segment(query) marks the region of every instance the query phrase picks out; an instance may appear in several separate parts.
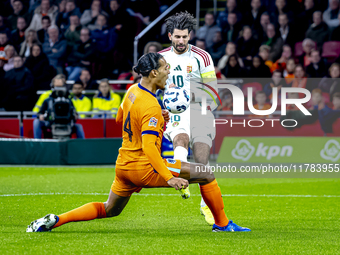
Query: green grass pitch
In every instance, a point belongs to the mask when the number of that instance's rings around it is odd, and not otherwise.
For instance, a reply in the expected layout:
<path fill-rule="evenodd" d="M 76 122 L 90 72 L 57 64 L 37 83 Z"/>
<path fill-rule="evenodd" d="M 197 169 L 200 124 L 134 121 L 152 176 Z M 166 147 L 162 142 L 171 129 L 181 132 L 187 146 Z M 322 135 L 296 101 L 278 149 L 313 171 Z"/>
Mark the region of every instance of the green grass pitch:
<path fill-rule="evenodd" d="M 26 227 L 32 221 L 49 213 L 60 214 L 92 201 L 105 201 L 114 177 L 114 168 L 104 167 L 0 167 L 0 254 L 159 254 L 285 254 L 289 253 L 326 254 L 335 254 L 340 252 L 340 179 L 218 179 L 228 217 L 238 224 L 253 229 L 248 233 L 213 233 L 200 214 L 199 209 L 200 199 L 198 185 L 190 185 L 192 197 L 184 201 L 175 189 L 143 189 L 140 194 L 133 195 L 129 203 L 120 216 L 113 218 L 67 224 L 48 233 L 25 233 Z"/>

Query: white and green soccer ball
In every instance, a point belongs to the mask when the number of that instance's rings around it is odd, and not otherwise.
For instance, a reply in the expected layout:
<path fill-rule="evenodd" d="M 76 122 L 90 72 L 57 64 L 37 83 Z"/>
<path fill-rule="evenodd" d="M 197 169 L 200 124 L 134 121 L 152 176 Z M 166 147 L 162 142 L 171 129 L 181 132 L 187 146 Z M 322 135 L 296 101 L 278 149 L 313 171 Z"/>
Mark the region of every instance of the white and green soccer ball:
<path fill-rule="evenodd" d="M 166 109 L 170 112 L 174 114 L 182 113 L 183 112 L 188 109 L 188 108 L 190 104 L 190 100 L 189 93 L 185 89 L 178 87 L 172 87 L 165 92 L 163 100 L 163 104 Z"/>

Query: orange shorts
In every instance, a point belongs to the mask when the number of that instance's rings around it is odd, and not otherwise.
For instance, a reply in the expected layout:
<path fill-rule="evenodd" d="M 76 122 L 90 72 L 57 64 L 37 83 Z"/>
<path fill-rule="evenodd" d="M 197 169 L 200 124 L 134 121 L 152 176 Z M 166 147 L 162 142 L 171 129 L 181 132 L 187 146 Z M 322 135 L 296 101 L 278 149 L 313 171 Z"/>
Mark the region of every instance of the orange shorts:
<path fill-rule="evenodd" d="M 149 167 L 142 169 L 130 170 L 124 169 L 120 169 L 116 166 L 115 179 L 111 187 L 111 191 L 117 195 L 124 197 L 131 196 L 131 194 L 135 192 L 139 193 L 142 188 L 168 187 L 170 186 L 167 183 L 156 171 L 151 165 Z M 172 159 L 163 159 L 165 164 L 173 175 L 173 176 L 178 177 L 180 173 L 181 167 L 181 161 Z"/>

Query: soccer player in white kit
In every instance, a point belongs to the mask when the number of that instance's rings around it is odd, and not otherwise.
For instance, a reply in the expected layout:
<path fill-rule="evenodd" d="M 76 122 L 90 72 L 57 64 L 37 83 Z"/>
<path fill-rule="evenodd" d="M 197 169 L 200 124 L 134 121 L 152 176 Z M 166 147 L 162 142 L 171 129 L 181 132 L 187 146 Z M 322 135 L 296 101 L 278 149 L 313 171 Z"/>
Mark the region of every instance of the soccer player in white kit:
<path fill-rule="evenodd" d="M 170 72 L 165 89 L 165 93 L 170 87 L 177 86 L 190 92 L 190 81 L 198 79 L 203 82 L 206 80 L 216 80 L 216 76 L 213 62 L 209 53 L 199 48 L 189 44 L 190 34 L 194 27 L 196 21 L 194 17 L 187 12 L 182 12 L 169 17 L 166 21 L 166 26 L 172 46 L 161 51 L 159 53 L 163 55 L 169 66 Z M 199 105 L 201 98 L 195 98 L 194 104 L 191 104 L 189 109 L 180 114 L 170 114 L 170 121 L 167 126 L 164 136 L 173 143 L 174 151 L 174 159 L 178 159 L 187 162 L 188 150 L 189 144 L 193 151 L 195 162 L 209 165 L 209 157 L 213 139 L 215 138 L 215 128 L 211 125 L 214 117 L 210 110 L 207 110 L 207 115 L 200 116 L 201 106 Z M 209 225 L 214 225 L 214 218 L 202 197 L 200 211 Z M 197 114 L 198 118 L 190 118 L 190 112 Z M 192 121 L 198 119 L 198 123 Z"/>

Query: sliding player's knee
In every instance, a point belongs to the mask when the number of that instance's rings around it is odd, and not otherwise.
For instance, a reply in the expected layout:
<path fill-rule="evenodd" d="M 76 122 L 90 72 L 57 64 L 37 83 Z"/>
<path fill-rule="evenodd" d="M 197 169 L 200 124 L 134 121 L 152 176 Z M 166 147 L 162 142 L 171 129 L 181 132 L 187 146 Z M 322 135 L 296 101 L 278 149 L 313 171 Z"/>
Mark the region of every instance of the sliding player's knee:
<path fill-rule="evenodd" d="M 111 217 L 118 216 L 122 211 L 124 207 L 116 206 L 115 206 L 108 201 L 104 203 L 106 214 L 107 217 Z"/>
<path fill-rule="evenodd" d="M 197 155 L 196 153 L 195 158 L 195 162 L 205 165 L 207 165 L 209 162 L 209 158 L 204 155 L 199 155 L 201 154 Z"/>
<path fill-rule="evenodd" d="M 106 212 L 106 216 L 109 217 L 113 217 L 117 216 L 122 212 L 123 208 L 111 207 L 107 207 L 105 208 Z"/>
<path fill-rule="evenodd" d="M 189 136 L 187 134 L 183 133 L 184 134 L 178 134 L 174 139 L 173 143 L 175 148 L 178 146 L 181 146 L 185 148 L 188 148 L 189 144 Z"/>
<path fill-rule="evenodd" d="M 200 163 L 206 165 L 209 163 L 210 149 L 212 148 L 205 142 L 201 142 L 195 141 L 193 147 L 193 153 L 195 161 L 195 162 Z M 202 140 L 201 136 L 199 140 Z"/>
<path fill-rule="evenodd" d="M 215 181 L 215 178 L 214 173 L 210 171 L 210 167 L 208 173 L 207 171 L 206 177 L 205 177 L 207 182 L 209 183 L 213 181 L 214 179 Z"/>
<path fill-rule="evenodd" d="M 195 174 L 200 173 L 197 176 L 198 178 L 203 180 L 203 182 L 208 183 L 212 182 L 215 178 L 214 173 L 212 172 L 210 167 L 202 164 L 195 164 Z"/>

